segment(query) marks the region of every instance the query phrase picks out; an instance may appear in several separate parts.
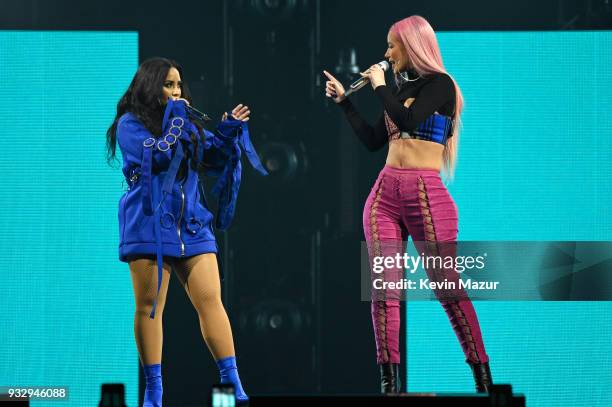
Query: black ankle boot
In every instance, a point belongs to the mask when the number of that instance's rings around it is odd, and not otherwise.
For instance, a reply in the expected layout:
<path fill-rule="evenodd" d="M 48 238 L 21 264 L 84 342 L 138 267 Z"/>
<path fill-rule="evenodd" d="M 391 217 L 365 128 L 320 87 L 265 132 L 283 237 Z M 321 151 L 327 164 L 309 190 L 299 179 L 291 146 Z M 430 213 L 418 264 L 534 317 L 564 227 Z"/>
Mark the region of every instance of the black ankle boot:
<path fill-rule="evenodd" d="M 380 365 L 381 381 L 381 394 L 392 394 L 399 393 L 401 385 L 400 380 L 399 368 L 399 364 L 386 363 Z"/>
<path fill-rule="evenodd" d="M 493 384 L 489 364 L 488 362 L 484 363 L 469 363 L 472 370 L 475 382 L 476 390 L 479 393 L 488 393 L 490 385 Z"/>

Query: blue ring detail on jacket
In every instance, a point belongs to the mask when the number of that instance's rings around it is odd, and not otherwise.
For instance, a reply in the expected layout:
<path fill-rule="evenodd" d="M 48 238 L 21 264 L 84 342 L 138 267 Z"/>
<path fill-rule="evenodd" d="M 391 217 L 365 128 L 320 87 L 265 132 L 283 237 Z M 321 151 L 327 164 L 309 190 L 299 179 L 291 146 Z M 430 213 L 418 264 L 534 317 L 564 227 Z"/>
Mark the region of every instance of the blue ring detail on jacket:
<path fill-rule="evenodd" d="M 140 255 L 156 255 L 158 267 L 158 284 L 157 295 L 149 318 L 154 318 L 163 273 L 163 256 L 178 257 L 187 257 L 203 253 L 217 253 L 217 247 L 212 224 L 213 215 L 201 197 L 199 186 L 200 181 L 197 171 L 192 168 L 190 161 L 195 156 L 199 162 L 206 162 L 206 155 L 214 152 L 215 161 L 207 173 L 219 177 L 212 191 L 219 201 L 218 212 L 215 227 L 226 230 L 233 218 L 241 179 L 241 156 L 243 150 L 251 164 L 262 175 L 268 175 L 251 142 L 247 124 L 230 116 L 219 124 L 214 133 L 204 130 L 205 142 L 194 145 L 189 134 L 197 134 L 197 128 L 189 120 L 185 107 L 185 102 L 169 100 L 164 112 L 162 137 L 154 137 L 133 114 L 128 112 L 118 120 L 117 138 L 123 159 L 123 173 L 130 187 L 120 199 L 119 212 L 120 240 L 119 249 L 119 260 L 126 262 L 132 257 Z M 178 172 L 184 159 L 186 174 L 181 180 L 177 179 Z"/>

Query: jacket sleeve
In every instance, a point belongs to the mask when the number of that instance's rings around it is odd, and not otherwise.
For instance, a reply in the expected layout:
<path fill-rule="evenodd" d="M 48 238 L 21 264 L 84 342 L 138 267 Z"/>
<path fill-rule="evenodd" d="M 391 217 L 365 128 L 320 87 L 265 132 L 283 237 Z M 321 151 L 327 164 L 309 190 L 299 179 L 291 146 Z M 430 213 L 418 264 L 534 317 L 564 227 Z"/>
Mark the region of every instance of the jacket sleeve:
<path fill-rule="evenodd" d="M 234 120 L 234 123 L 228 120 L 218 125 L 214 132 L 204 130 L 205 136 L 205 143 L 198 145 L 198 159 L 203 170 L 209 175 L 217 177 L 222 174 L 227 165 L 232 165 L 232 161 L 241 156 L 241 152 L 238 135 L 242 131 L 241 122 Z"/>
<path fill-rule="evenodd" d="M 231 157 L 231 153 L 223 148 L 215 148 L 213 142 L 215 134 L 204 129 L 205 137 L 205 145 L 200 149 L 199 161 L 200 169 L 204 171 L 207 175 L 211 175 L 217 177 L 221 174 L 226 164 Z"/>
<path fill-rule="evenodd" d="M 206 131 L 206 141 L 202 146 L 198 146 L 198 156 L 204 162 L 203 166 L 211 175 L 219 177 L 211 192 L 219 199 L 219 207 L 216 225 L 218 229 L 227 229 L 234 215 L 237 197 L 241 180 L 241 158 L 243 151 L 253 168 L 263 175 L 269 174 L 263 166 L 251 141 L 247 123 L 235 119 L 230 115 L 227 119 L 221 122 L 214 133 Z"/>
<path fill-rule="evenodd" d="M 117 141 L 125 163 L 131 166 L 140 166 L 142 161 L 143 147 L 151 142 L 154 146 L 157 141 L 147 128 L 135 117 L 131 114 L 126 114 L 120 118 L 117 128 Z M 172 153 L 171 149 L 164 151 L 157 148 L 152 148 L 153 166 L 157 169 L 162 170 L 167 168 L 170 162 Z"/>
<path fill-rule="evenodd" d="M 190 143 L 189 131 L 192 124 L 187 120 L 184 102 L 178 102 L 168 101 L 162 123 L 162 134 L 156 138 L 133 114 L 129 113 L 121 117 L 118 124 L 117 137 L 124 161 L 124 174 L 131 178 L 133 173 L 138 172 L 143 213 L 147 216 L 151 216 L 157 206 L 154 195 L 154 187 L 153 174 L 157 171 L 167 171 L 161 188 L 164 193 L 170 193 L 182 161 L 185 156 L 183 141 Z"/>

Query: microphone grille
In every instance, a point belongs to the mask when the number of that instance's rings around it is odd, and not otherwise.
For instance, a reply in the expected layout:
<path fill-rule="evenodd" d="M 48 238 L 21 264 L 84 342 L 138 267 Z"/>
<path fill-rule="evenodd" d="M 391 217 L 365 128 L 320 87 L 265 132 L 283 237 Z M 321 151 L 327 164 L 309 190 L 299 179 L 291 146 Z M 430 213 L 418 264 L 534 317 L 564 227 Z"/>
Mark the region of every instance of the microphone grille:
<path fill-rule="evenodd" d="M 389 69 L 390 65 L 387 60 L 380 62 L 379 65 L 383 70 L 383 71 L 387 71 Z"/>

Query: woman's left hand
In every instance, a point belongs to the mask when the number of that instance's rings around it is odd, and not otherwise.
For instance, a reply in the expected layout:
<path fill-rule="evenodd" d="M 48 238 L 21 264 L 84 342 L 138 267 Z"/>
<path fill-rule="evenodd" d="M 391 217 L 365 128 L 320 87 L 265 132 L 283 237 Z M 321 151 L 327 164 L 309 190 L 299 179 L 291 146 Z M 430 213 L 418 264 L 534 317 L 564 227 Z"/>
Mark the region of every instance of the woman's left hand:
<path fill-rule="evenodd" d="M 376 87 L 386 84 L 383 69 L 377 64 L 373 65 L 364 72 L 359 74 L 363 77 L 369 78 L 373 89 L 376 89 Z"/>
<path fill-rule="evenodd" d="M 233 109 L 231 113 L 233 117 L 237 120 L 243 121 L 246 122 L 250 119 L 250 111 L 247 105 L 239 104 Z M 226 111 L 223 115 L 222 120 L 226 120 L 228 116 L 227 112 Z"/>

